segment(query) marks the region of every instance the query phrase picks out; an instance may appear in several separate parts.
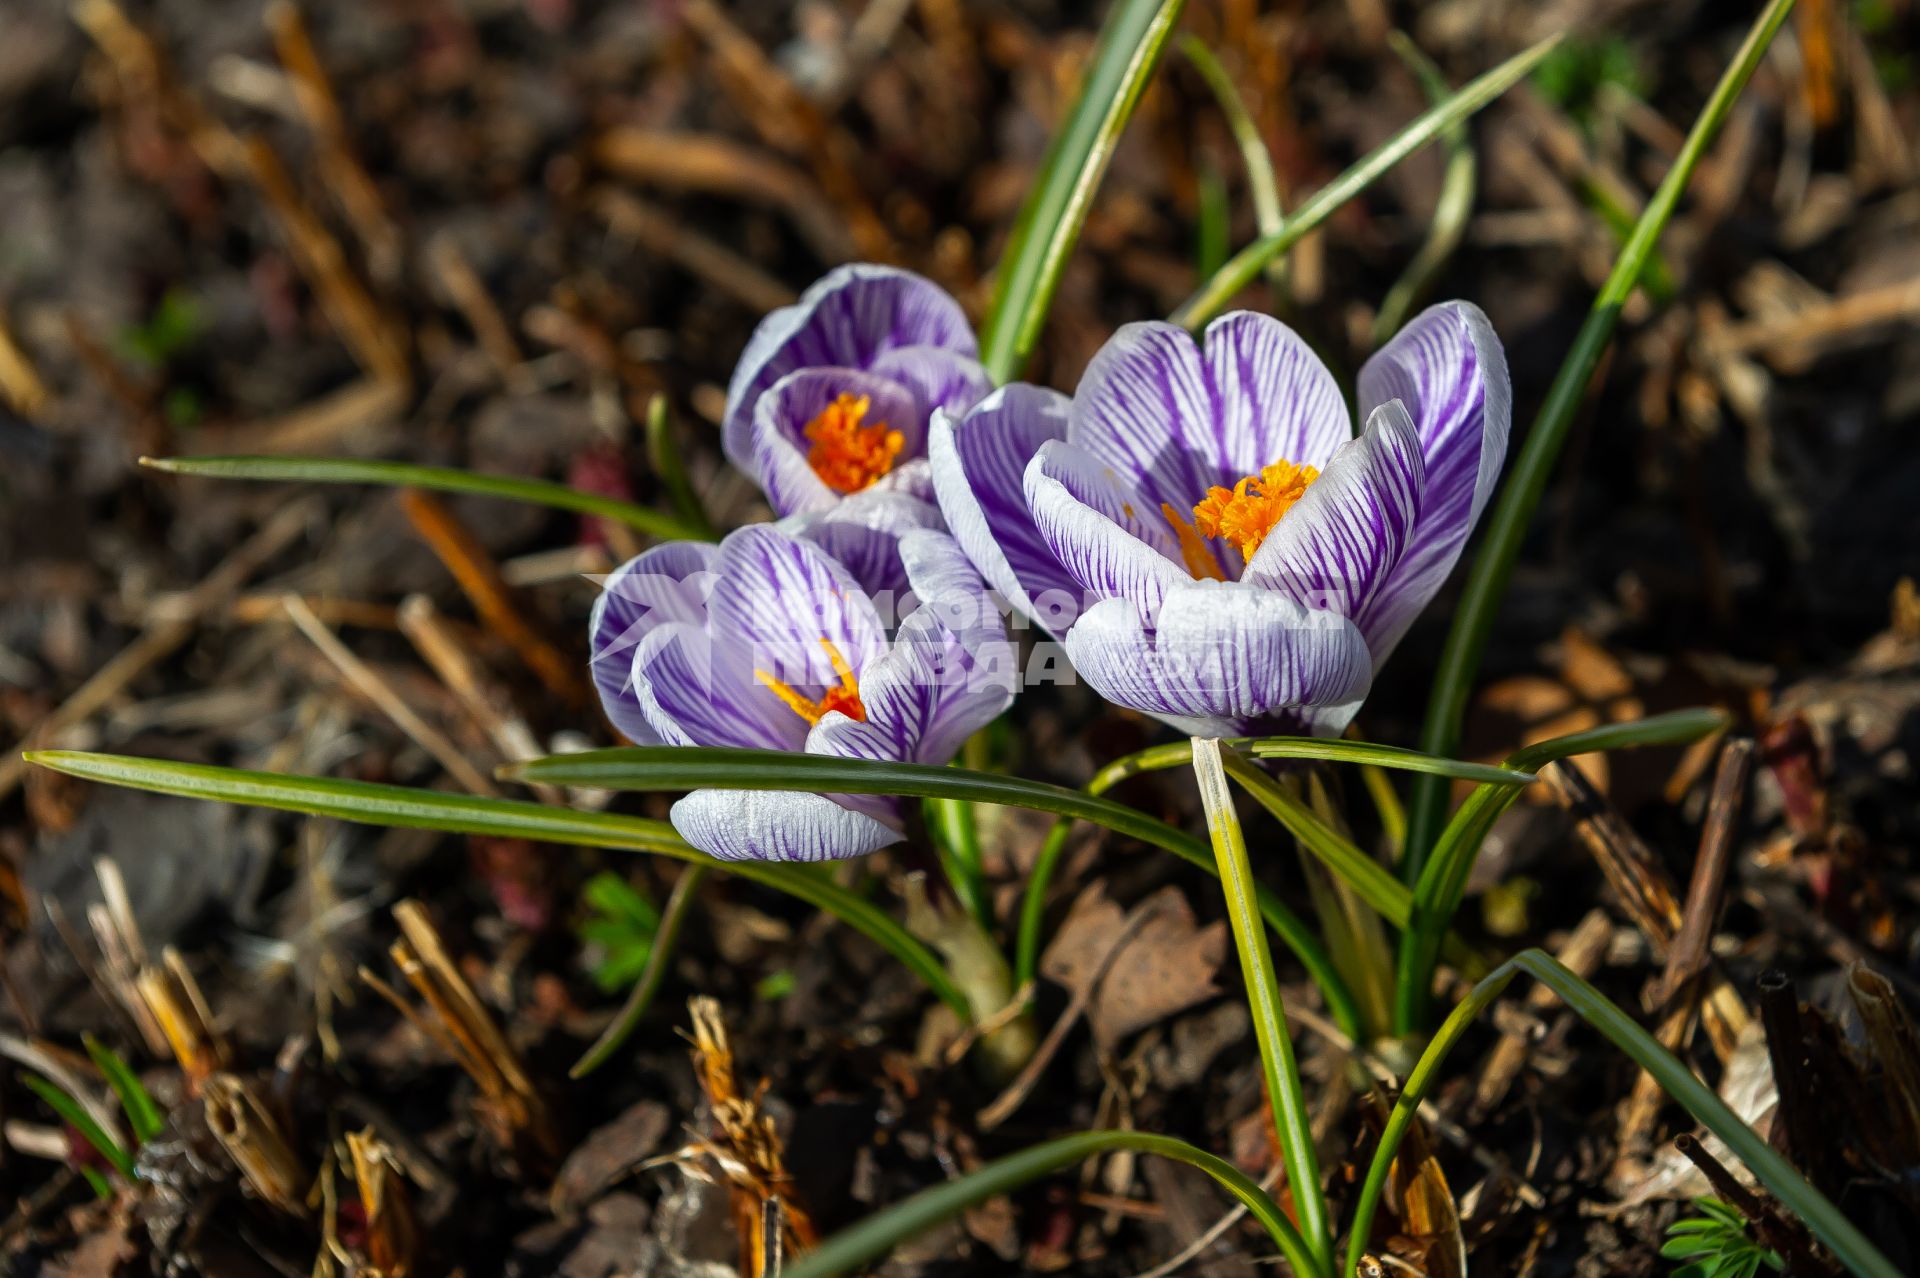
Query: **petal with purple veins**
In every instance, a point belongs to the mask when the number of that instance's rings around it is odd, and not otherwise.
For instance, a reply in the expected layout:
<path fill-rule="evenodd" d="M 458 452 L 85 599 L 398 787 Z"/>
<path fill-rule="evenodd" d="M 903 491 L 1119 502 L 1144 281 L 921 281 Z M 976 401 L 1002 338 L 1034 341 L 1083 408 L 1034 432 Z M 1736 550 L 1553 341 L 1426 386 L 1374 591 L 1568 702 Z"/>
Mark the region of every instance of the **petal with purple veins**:
<path fill-rule="evenodd" d="M 969 353 L 933 346 L 913 346 L 885 352 L 873 361 L 869 370 L 908 389 L 914 396 L 921 409 L 921 424 L 936 409 L 960 414 L 971 408 L 993 389 L 992 381 L 979 361 Z M 919 452 L 917 440 L 913 452 Z"/>
<path fill-rule="evenodd" d="M 1352 430 L 1346 402 L 1333 375 L 1303 339 L 1284 323 L 1265 314 L 1243 311 L 1223 316 L 1208 326 L 1204 340 L 1204 360 L 1220 418 L 1216 428 L 1215 466 L 1227 483 L 1280 460 L 1324 469 L 1336 451 L 1351 440 Z"/>
<path fill-rule="evenodd" d="M 631 690 L 640 714 L 661 743 L 671 745 L 757 748 L 790 750 L 802 748 L 808 724 L 755 679 L 755 669 L 760 663 L 752 649 L 697 626 L 674 624 L 654 628 L 632 655 Z"/>
<path fill-rule="evenodd" d="M 958 543 L 989 584 L 1014 606 L 1032 616 L 1036 597 L 1052 594 L 1068 599 L 1079 596 L 1078 584 L 1065 572 L 1035 525 L 1025 498 L 1024 479 L 1027 466 L 1045 443 L 1065 438 L 1069 399 L 1050 389 L 1014 383 L 995 392 L 962 418 L 936 412 L 929 437 L 929 458 L 936 497 Z"/>
<path fill-rule="evenodd" d="M 1169 591 L 1150 632 L 1137 613 L 1117 600 L 1096 605 L 1067 633 L 1065 648 L 1078 673 L 1106 699 L 1170 721 L 1184 731 L 1234 735 L 1300 707 L 1335 707 L 1358 703 L 1371 683 L 1371 663 L 1364 639 L 1355 625 L 1337 614 L 1309 610 L 1276 593 L 1241 583 L 1194 582 Z"/>
<path fill-rule="evenodd" d="M 805 436 L 806 427 L 843 394 L 869 400 L 862 425 L 886 427 L 903 435 L 899 459 L 915 458 L 923 449 L 925 416 L 910 389 L 885 377 L 843 368 L 808 368 L 786 375 L 760 395 L 752 416 L 750 472 L 763 489 L 779 517 L 829 509 L 846 497 L 821 479 L 808 458 L 813 445 Z M 899 486 L 898 469 L 882 477 L 879 482 Z"/>
<path fill-rule="evenodd" d="M 1192 579 L 1178 561 L 1178 547 L 1161 511 L 1120 487 L 1108 467 L 1065 440 L 1044 444 L 1027 468 L 1024 488 L 1033 519 L 1052 555 L 1087 594 L 1099 598 L 1123 597 L 1131 601 L 1143 617 L 1152 616 L 1166 590 Z"/>
<path fill-rule="evenodd" d="M 887 266 L 855 264 L 837 268 L 811 286 L 795 305 L 772 312 L 761 321 L 736 366 L 730 382 L 723 424 L 723 444 L 728 457 L 744 470 L 752 468 L 751 427 L 754 406 L 760 394 L 786 375 L 802 368 L 837 367 L 864 370 L 889 351 L 907 347 L 937 347 L 968 356 L 977 356 L 977 342 L 958 303 L 936 284 L 914 273 Z"/>
<path fill-rule="evenodd" d="M 872 853 L 905 837 L 899 827 L 868 813 L 855 811 L 824 795 L 800 792 L 699 790 L 676 801 L 669 815 L 675 828 L 691 845 L 721 860 L 795 861 L 810 862 L 844 859 Z"/>
<path fill-rule="evenodd" d="M 1352 433 L 1338 385 L 1308 346 L 1284 324 L 1267 316 L 1238 311 L 1210 325 L 1204 350 L 1179 326 L 1157 321 L 1131 323 L 1118 330 L 1091 362 L 1074 396 L 1068 438 L 1114 471 L 1120 484 L 1137 490 L 1156 507 L 1163 502 L 1183 512 L 1201 500 L 1211 486 L 1226 486 L 1279 460 L 1319 467 Z"/>
<path fill-rule="evenodd" d="M 782 520 L 780 528 L 814 542 L 840 563 L 879 606 L 883 596 L 896 601 L 895 611 L 881 608 L 883 616 L 898 615 L 898 603 L 911 589 L 907 570 L 901 558 L 900 538 L 914 530 L 939 530 L 942 526 L 941 514 L 929 502 L 906 491 L 875 487 L 852 495 L 827 510 Z"/>
<path fill-rule="evenodd" d="M 702 542 L 674 542 L 657 546 L 626 562 L 603 580 L 589 620 L 590 672 L 608 717 L 626 737 L 640 744 L 658 744 L 660 739 L 642 715 L 632 687 L 631 671 L 635 651 L 653 629 L 669 624 L 703 624 L 712 580 L 709 572 L 718 547 Z"/>
<path fill-rule="evenodd" d="M 740 529 L 725 538 L 713 565 L 717 580 L 711 601 L 709 626 L 715 650 L 783 682 L 811 700 L 839 681 L 832 659 L 834 652 L 856 672 L 885 649 L 884 628 L 871 600 L 847 570 L 814 543 L 763 524 Z M 762 690 L 768 701 L 778 701 L 772 690 Z"/>
<path fill-rule="evenodd" d="M 1484 313 L 1468 302 L 1449 302 L 1428 308 L 1409 323 L 1361 369 L 1358 390 L 1363 414 L 1397 398 L 1405 405 L 1418 431 L 1426 475 L 1424 494 L 1415 530 L 1391 581 L 1390 598 L 1367 620 L 1369 635 L 1382 660 L 1444 582 L 1493 491 L 1506 454 L 1511 421 L 1511 388 L 1503 349 Z"/>
<path fill-rule="evenodd" d="M 1366 633 L 1369 620 L 1378 610 L 1412 532 L 1425 483 L 1417 433 L 1403 406 L 1396 400 L 1376 410 L 1364 433 L 1338 450 L 1323 472 L 1264 538 L 1241 580 L 1280 592 L 1306 607 L 1332 611 L 1355 620 Z"/>

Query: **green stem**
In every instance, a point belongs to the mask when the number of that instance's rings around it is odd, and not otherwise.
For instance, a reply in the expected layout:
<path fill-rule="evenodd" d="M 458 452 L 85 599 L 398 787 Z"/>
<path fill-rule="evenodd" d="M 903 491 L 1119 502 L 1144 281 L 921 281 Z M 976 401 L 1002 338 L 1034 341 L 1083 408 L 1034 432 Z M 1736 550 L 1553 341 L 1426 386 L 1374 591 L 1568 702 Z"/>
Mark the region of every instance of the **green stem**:
<path fill-rule="evenodd" d="M 1260 236 L 1275 236 L 1285 229 L 1285 217 L 1275 168 L 1259 127 L 1229 74 L 1214 53 L 1196 37 L 1190 34 L 1180 37 L 1179 49 L 1203 78 L 1216 101 L 1241 154 Z M 1285 259 L 1277 257 L 1267 265 L 1268 282 L 1279 288 L 1284 283 Z"/>
<path fill-rule="evenodd" d="M 1450 819 L 1413 889 L 1411 917 L 1401 939 L 1395 987 L 1394 1030 L 1399 1035 L 1410 1035 L 1426 1025 L 1434 970 L 1480 849 L 1497 818 L 1518 798 L 1518 789 L 1478 786 Z M 1609 725 L 1536 743 L 1508 756 L 1510 766 L 1532 770 L 1554 760 L 1611 750 L 1689 743 L 1726 728 L 1728 717 L 1721 711 L 1696 709 L 1671 712 L 1630 723 Z"/>
<path fill-rule="evenodd" d="M 1280 1148 L 1301 1227 L 1318 1273 L 1332 1270 L 1332 1246 L 1328 1214 L 1305 1097 L 1290 1040 L 1284 1006 L 1265 931 L 1255 906 L 1256 882 L 1217 740 L 1196 738 L 1191 742 L 1193 766 L 1247 992 Z"/>
<path fill-rule="evenodd" d="M 645 425 L 645 437 L 647 457 L 654 473 L 683 524 L 704 540 L 716 540 L 718 536 L 715 526 L 688 475 L 673 432 L 673 420 L 666 395 L 656 394 L 649 400 Z"/>
<path fill-rule="evenodd" d="M 942 870 L 954 895 L 982 929 L 991 932 L 993 924 L 991 903 L 983 868 L 977 825 L 972 804 L 959 800 L 932 798 L 923 801 L 927 823 Z"/>
<path fill-rule="evenodd" d="M 1488 531 L 1473 564 L 1439 659 L 1419 743 L 1424 751 L 1445 755 L 1457 749 L 1462 721 L 1480 662 L 1531 518 L 1549 481 L 1586 389 L 1612 338 L 1621 311 L 1699 163 L 1790 10 L 1794 0 L 1772 0 L 1756 21 L 1698 118 L 1667 175 L 1641 215 L 1614 264 L 1545 399 L 1488 520 Z M 1410 807 L 1408 845 L 1402 863 L 1403 877 L 1411 883 L 1420 874 L 1445 814 L 1447 789 L 1438 782 L 1415 780 Z"/>
<path fill-rule="evenodd" d="M 1444 132 L 1447 161 L 1428 236 L 1383 301 L 1375 321 L 1372 335 L 1375 346 L 1383 344 L 1399 329 L 1462 241 L 1472 209 L 1477 185 L 1477 159 L 1463 121 Z M 1431 102 L 1442 103 L 1452 91 L 1438 68 L 1403 32 L 1389 32 L 1389 44 L 1420 80 Z"/>

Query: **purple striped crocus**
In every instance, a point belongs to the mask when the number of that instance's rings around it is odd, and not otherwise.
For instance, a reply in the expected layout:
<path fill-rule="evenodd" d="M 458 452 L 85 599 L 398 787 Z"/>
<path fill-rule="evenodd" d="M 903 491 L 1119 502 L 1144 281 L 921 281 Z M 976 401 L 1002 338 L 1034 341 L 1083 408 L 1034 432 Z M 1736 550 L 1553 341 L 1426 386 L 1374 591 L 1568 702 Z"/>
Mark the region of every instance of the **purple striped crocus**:
<path fill-rule="evenodd" d="M 998 716 L 1012 700 L 1018 674 L 1003 622 L 977 573 L 927 505 L 900 493 L 869 494 L 865 511 L 831 512 L 804 522 L 745 527 L 718 543 L 672 542 L 645 551 L 608 577 L 591 619 L 592 674 L 614 726 L 636 743 L 767 748 L 853 758 L 944 764 L 972 732 Z M 690 844 L 723 860 L 819 861 L 867 854 L 904 837 L 900 801 L 889 796 L 712 790 L 691 792 L 672 807 L 672 823 Z"/>
<path fill-rule="evenodd" d="M 1060 640 L 1079 675 L 1104 696 L 1196 734 L 1228 735 L 1281 730 L 1337 734 L 1351 718 L 1381 664 L 1442 584 L 1487 502 L 1505 455 L 1512 399 L 1503 349 L 1479 308 L 1457 301 L 1432 307 L 1412 321 L 1362 368 L 1358 390 L 1363 430 L 1355 437 L 1335 379 L 1300 338 L 1276 319 L 1242 311 L 1210 324 L 1202 347 L 1176 325 L 1153 322 L 1123 326 L 1096 356 L 1072 398 L 1025 385 L 1007 386 L 964 414 L 936 413 L 929 442 L 934 487 L 952 533 L 994 588 Z"/>
<path fill-rule="evenodd" d="M 837 268 L 808 289 L 797 304 L 770 313 L 756 329 L 731 378 L 723 425 L 723 447 L 733 463 L 758 482 L 779 517 L 828 510 L 849 495 L 875 489 L 903 491 L 931 501 L 924 447 L 929 416 L 936 409 L 961 412 L 977 401 L 992 385 L 977 358 L 977 342 L 958 303 L 934 283 L 909 271 L 858 263 Z"/>

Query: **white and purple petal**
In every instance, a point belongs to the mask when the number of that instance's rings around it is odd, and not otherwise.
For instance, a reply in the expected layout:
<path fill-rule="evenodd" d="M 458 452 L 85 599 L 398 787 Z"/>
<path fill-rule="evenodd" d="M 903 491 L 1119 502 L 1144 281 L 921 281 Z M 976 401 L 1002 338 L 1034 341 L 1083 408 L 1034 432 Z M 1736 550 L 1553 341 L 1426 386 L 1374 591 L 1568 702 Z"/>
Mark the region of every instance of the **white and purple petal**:
<path fill-rule="evenodd" d="M 669 815 L 675 828 L 690 844 L 716 858 L 732 861 L 829 861 L 870 854 L 905 837 L 898 825 L 867 812 L 855 811 L 823 794 L 783 791 L 699 790 L 676 801 Z"/>
<path fill-rule="evenodd" d="M 923 425 L 932 412 L 940 410 L 958 414 L 970 409 L 993 389 L 992 380 L 973 353 L 932 346 L 913 346 L 887 351 L 874 360 L 868 370 L 909 390 L 920 409 L 918 424 Z M 915 435 L 905 453 L 917 456 L 921 450 L 922 440 Z"/>
<path fill-rule="evenodd" d="M 973 357 L 978 347 L 960 305 L 936 284 L 914 273 L 887 266 L 855 264 L 839 267 L 811 286 L 796 304 L 767 314 L 753 334 L 732 375 L 723 422 L 723 445 L 728 457 L 744 470 L 751 470 L 751 422 L 757 398 L 781 378 L 802 368 L 835 367 L 865 370 L 887 352 L 909 347 L 934 347 Z"/>
<path fill-rule="evenodd" d="M 632 656 L 631 691 L 639 712 L 661 745 L 710 746 L 793 750 L 804 744 L 806 723 L 754 678 L 759 663 L 752 649 L 696 625 L 668 624 L 652 629 Z"/>
<path fill-rule="evenodd" d="M 1364 433 L 1338 450 L 1319 477 L 1264 538 L 1241 580 L 1285 595 L 1305 607 L 1332 611 L 1355 620 L 1364 631 L 1412 534 L 1424 487 L 1424 470 L 1417 433 L 1403 406 L 1396 400 L 1376 410 Z"/>
<path fill-rule="evenodd" d="M 923 450 L 925 417 L 912 390 L 888 378 L 848 368 L 807 368 L 786 375 L 760 395 L 752 415 L 749 473 L 759 482 L 776 514 L 782 517 L 829 509 L 846 498 L 819 478 L 808 459 L 812 444 L 805 436 L 805 427 L 844 394 L 867 398 L 869 406 L 862 424 L 897 430 L 904 436 L 900 456 L 909 459 Z M 879 479 L 877 486 L 897 487 L 914 482 L 916 474 L 897 468 Z M 928 487 L 924 476 L 918 476 L 921 487 Z"/>
<path fill-rule="evenodd" d="M 1416 616 L 1440 589 L 1492 494 L 1506 453 L 1511 421 L 1511 388 L 1503 349 L 1486 316 L 1469 302 L 1449 302 L 1430 307 L 1412 320 L 1361 368 L 1358 390 L 1363 414 L 1397 398 L 1404 404 L 1418 431 L 1425 469 L 1425 491 L 1414 533 L 1378 607 L 1365 620 L 1377 657 L 1384 660 Z"/>
<path fill-rule="evenodd" d="M 1074 396 L 1067 438 L 1114 471 L 1117 484 L 1135 490 L 1156 509 L 1163 502 L 1183 512 L 1202 499 L 1211 486 L 1226 486 L 1279 460 L 1320 467 L 1351 434 L 1344 402 L 1330 373 L 1302 340 L 1278 319 L 1239 311 L 1217 320 L 1207 329 L 1205 351 L 1178 325 L 1155 321 L 1131 323 L 1118 330 L 1091 362 Z"/>
<path fill-rule="evenodd" d="M 1117 597 L 1128 599 L 1143 618 L 1153 616 L 1165 591 L 1192 578 L 1178 560 L 1178 545 L 1160 507 L 1120 487 L 1112 471 L 1099 460 L 1064 440 L 1045 443 L 1029 464 L 1024 479 L 1025 494 L 1035 524 L 1052 555 L 1087 595 L 1101 599 Z"/>
<path fill-rule="evenodd" d="M 1357 704 L 1370 686 L 1372 665 L 1363 636 L 1352 622 L 1336 614 L 1306 609 L 1278 594 L 1249 584 L 1196 581 L 1168 591 L 1150 630 L 1123 600 L 1098 603 L 1067 633 L 1065 648 L 1078 673 L 1106 699 L 1164 719 L 1189 733 L 1239 734 L 1300 707 L 1344 707 Z"/>
<path fill-rule="evenodd" d="M 812 698 L 838 681 L 826 643 L 856 672 L 885 649 L 884 627 L 870 599 L 846 569 L 814 543 L 765 524 L 738 529 L 723 541 L 713 565 L 716 579 L 710 604 L 709 628 L 715 639 L 715 651 L 747 663 L 750 671 L 763 671 Z"/>
<path fill-rule="evenodd" d="M 632 684 L 633 657 L 650 631 L 666 624 L 703 624 L 712 578 L 709 572 L 717 547 L 703 542 L 675 542 L 653 547 L 620 566 L 600 583 L 601 593 L 595 601 L 589 621 L 590 672 L 606 714 L 620 732 L 638 744 L 658 744 L 660 739 L 642 715 Z"/>
<path fill-rule="evenodd" d="M 1070 400 L 1054 390 L 1015 383 L 996 391 L 964 416 L 936 413 L 930 430 L 929 453 L 934 491 L 946 520 L 960 546 L 991 587 L 1021 612 L 1036 615 L 1035 599 L 1047 595 L 1076 600 L 1079 586 L 1064 570 L 1035 525 L 1025 497 L 1024 480 L 1027 467 L 1044 444 L 1065 438 Z"/>
<path fill-rule="evenodd" d="M 883 618 L 900 615 L 900 601 L 911 588 L 907 569 L 901 558 L 900 537 L 911 531 L 941 529 L 942 521 L 938 509 L 925 500 L 906 491 L 874 487 L 851 495 L 827 510 L 781 520 L 780 528 L 814 542 L 840 563 L 874 601 Z"/>

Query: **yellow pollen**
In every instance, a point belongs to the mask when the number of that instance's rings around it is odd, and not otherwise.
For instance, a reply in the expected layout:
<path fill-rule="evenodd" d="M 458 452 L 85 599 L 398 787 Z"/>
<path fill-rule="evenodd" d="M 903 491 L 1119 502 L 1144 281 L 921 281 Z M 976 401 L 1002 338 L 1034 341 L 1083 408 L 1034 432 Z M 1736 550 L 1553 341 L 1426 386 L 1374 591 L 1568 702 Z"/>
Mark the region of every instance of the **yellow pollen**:
<path fill-rule="evenodd" d="M 819 640 L 826 652 L 839 681 L 837 685 L 830 687 L 817 701 L 807 698 L 791 686 L 766 671 L 755 670 L 755 678 L 809 724 L 816 724 L 829 713 L 837 711 L 857 721 L 865 721 L 865 712 L 854 673 L 835 643 L 824 637 Z"/>
<path fill-rule="evenodd" d="M 1231 489 L 1211 487 L 1203 500 L 1193 507 L 1193 528 L 1202 537 L 1224 539 L 1249 560 L 1275 525 L 1321 475 L 1317 468 L 1281 460 L 1263 468 L 1259 474 L 1240 478 Z"/>
<path fill-rule="evenodd" d="M 804 426 L 804 435 L 811 443 L 807 462 L 824 483 L 844 495 L 863 490 L 890 471 L 905 442 L 901 432 L 889 429 L 886 423 L 862 424 L 870 406 L 870 397 L 843 393 Z"/>
<path fill-rule="evenodd" d="M 1168 503 L 1162 503 L 1161 510 L 1176 534 L 1185 564 L 1195 579 L 1226 580 L 1226 575 L 1216 555 L 1201 534 Z"/>

